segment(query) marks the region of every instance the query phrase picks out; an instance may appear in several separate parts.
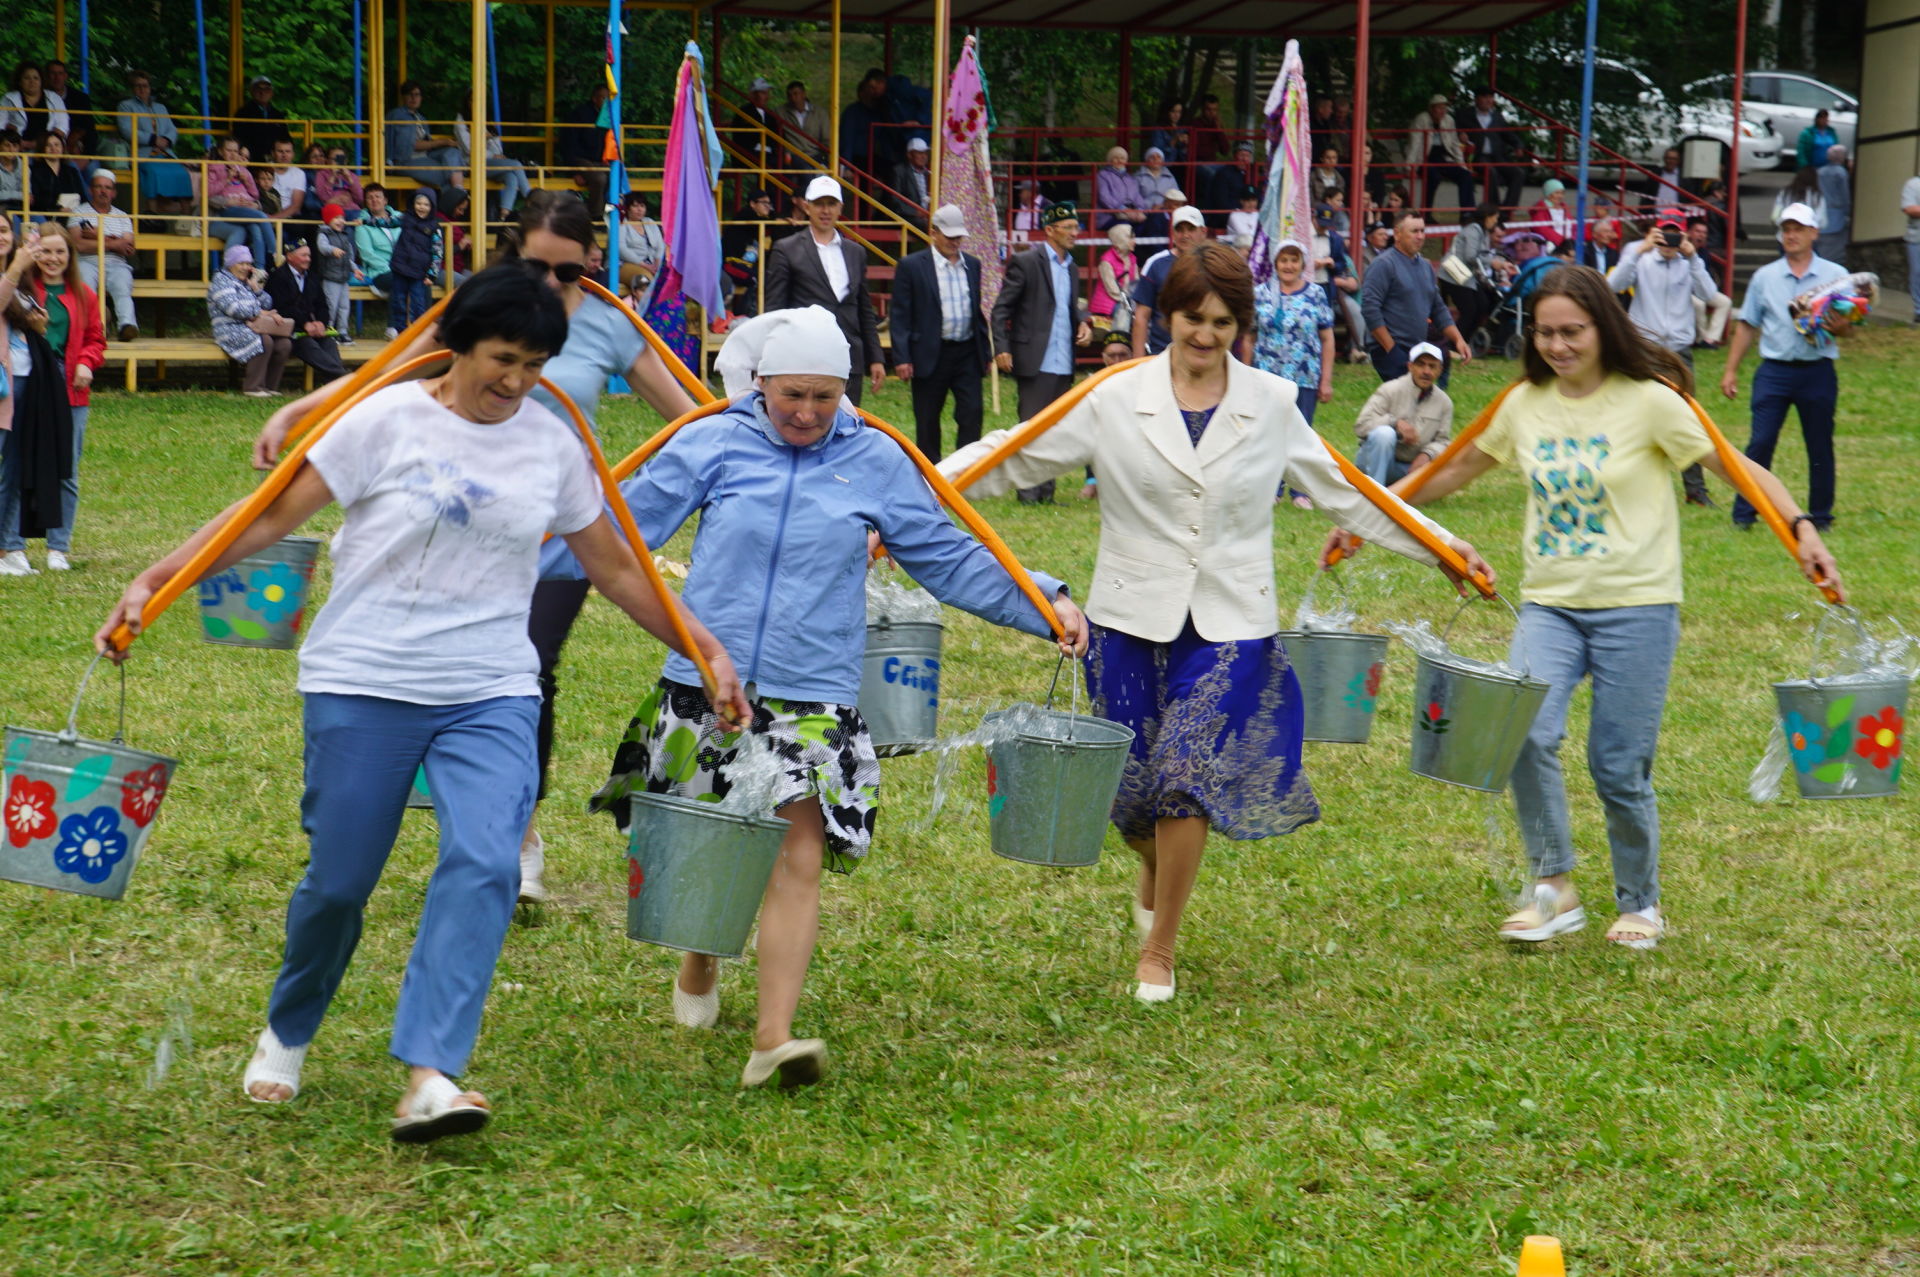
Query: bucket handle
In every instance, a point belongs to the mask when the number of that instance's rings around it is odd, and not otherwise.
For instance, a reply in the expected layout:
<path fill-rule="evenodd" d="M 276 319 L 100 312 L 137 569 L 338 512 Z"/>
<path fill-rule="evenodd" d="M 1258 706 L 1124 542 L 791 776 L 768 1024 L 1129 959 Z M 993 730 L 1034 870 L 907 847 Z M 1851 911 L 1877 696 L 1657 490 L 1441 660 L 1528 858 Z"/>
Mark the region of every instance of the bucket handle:
<path fill-rule="evenodd" d="M 1517 633 L 1520 619 L 1512 603 L 1502 595 L 1497 593 L 1490 596 L 1471 596 L 1463 600 L 1457 608 L 1440 636 L 1441 644 L 1450 648 L 1448 640 L 1454 626 L 1467 608 L 1478 602 L 1483 598 L 1496 599 L 1506 606 L 1514 620 Z M 1521 670 L 1524 677 L 1531 678 L 1530 660 L 1524 644 L 1520 646 Z"/>
<path fill-rule="evenodd" d="M 1074 739 L 1074 729 L 1079 713 L 1080 672 L 1079 661 L 1072 661 L 1073 672 L 1070 677 L 1071 695 L 1071 713 L 1068 724 L 1068 731 L 1066 739 L 1070 742 Z M 1047 697 L 1046 708 L 1051 711 L 1061 669 L 1068 663 L 1068 656 L 1063 652 L 1057 663 Z"/>
<path fill-rule="evenodd" d="M 62 743 L 72 743 L 79 738 L 77 716 L 89 682 L 104 652 L 96 652 L 84 672 L 69 713 L 65 727 L 58 735 Z M 116 663 L 119 675 L 118 722 L 110 742 L 117 745 L 124 744 L 124 731 L 126 712 L 125 687 L 125 668 L 123 663 Z"/>
<path fill-rule="evenodd" d="M 1842 604 L 1831 604 L 1824 606 L 1815 630 L 1808 668 L 1808 681 L 1819 686 L 1819 678 L 1816 673 L 1821 647 L 1829 622 L 1836 616 L 1840 616 L 1853 625 L 1856 634 L 1863 646 L 1869 641 L 1869 635 L 1865 623 L 1853 607 Z"/>
<path fill-rule="evenodd" d="M 1300 605 L 1303 618 L 1318 615 L 1315 603 L 1317 588 L 1322 579 L 1331 579 L 1338 590 L 1339 601 L 1350 606 L 1351 602 L 1350 590 L 1342 575 L 1333 567 L 1312 572 Z"/>

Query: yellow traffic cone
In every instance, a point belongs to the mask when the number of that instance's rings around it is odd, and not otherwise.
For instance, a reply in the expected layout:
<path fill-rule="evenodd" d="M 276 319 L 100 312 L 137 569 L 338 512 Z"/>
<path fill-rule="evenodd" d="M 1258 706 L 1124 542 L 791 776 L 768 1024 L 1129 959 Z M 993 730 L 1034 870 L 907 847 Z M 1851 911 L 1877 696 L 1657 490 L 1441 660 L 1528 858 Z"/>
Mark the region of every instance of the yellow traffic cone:
<path fill-rule="evenodd" d="M 1560 1241 L 1555 1236 L 1533 1235 L 1525 1238 L 1519 1260 L 1517 1277 L 1567 1277 Z"/>

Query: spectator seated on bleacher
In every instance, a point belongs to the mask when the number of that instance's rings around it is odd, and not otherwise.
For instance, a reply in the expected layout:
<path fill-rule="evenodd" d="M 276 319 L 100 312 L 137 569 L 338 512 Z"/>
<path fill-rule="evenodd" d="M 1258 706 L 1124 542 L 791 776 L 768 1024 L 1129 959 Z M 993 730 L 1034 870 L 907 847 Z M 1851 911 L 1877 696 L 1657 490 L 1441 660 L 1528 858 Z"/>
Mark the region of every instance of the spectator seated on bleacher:
<path fill-rule="evenodd" d="M 653 282 L 665 261 L 667 251 L 661 226 L 649 217 L 649 197 L 641 191 L 628 191 L 621 199 L 621 221 L 619 229 L 619 275 L 620 291 L 628 293 L 639 292 L 643 299 L 640 310 L 644 314 L 646 298 L 650 296 Z"/>
<path fill-rule="evenodd" d="M 498 205 L 499 216 L 504 218 L 510 215 L 521 200 L 532 191 L 522 161 L 505 155 L 497 124 L 488 124 L 485 151 L 485 169 L 488 180 L 498 179 L 502 184 Z M 471 132 L 464 115 L 456 115 L 454 134 L 463 169 L 471 169 Z"/>
<path fill-rule="evenodd" d="M 70 122 L 64 102 L 57 93 L 50 92 L 45 88 L 40 67 L 32 61 L 22 61 L 15 66 L 11 91 L 0 97 L 0 127 L 11 126 L 18 132 L 24 150 L 38 150 L 43 139 L 49 132 L 58 131 L 64 140 L 70 131 Z"/>
<path fill-rule="evenodd" d="M 243 243 L 224 250 L 222 267 L 211 279 L 206 300 L 215 341 L 227 356 L 244 366 L 243 391 L 250 397 L 271 397 L 277 395 L 282 372 L 292 353 L 292 321 L 274 311 L 263 293 L 264 274 L 252 260 L 252 253 Z"/>
<path fill-rule="evenodd" d="M 723 270 L 732 289 L 727 309 L 733 315 L 747 317 L 757 316 L 759 284 L 762 261 L 760 242 L 764 223 L 773 218 L 773 196 L 765 188 L 749 191 L 746 203 L 735 215 L 735 220 L 725 226 L 722 233 Z M 624 226 L 622 236 L 623 274 L 626 239 Z"/>
<path fill-rule="evenodd" d="M 926 230 L 931 196 L 930 144 L 924 139 L 915 136 L 906 142 L 906 159 L 893 170 L 891 185 L 897 195 L 889 201 L 900 216 L 918 229 Z"/>
<path fill-rule="evenodd" d="M 785 127 L 786 135 L 805 158 L 822 163 L 827 155 L 826 114 L 812 104 L 804 81 L 794 80 L 787 85 L 785 93 L 786 101 L 778 110 L 778 114 Z"/>
<path fill-rule="evenodd" d="M 219 161 L 206 167 L 206 198 L 210 217 L 207 234 L 223 238 L 228 249 L 243 243 L 249 248 L 252 260 L 264 271 L 273 260 L 271 223 L 261 206 L 257 185 L 244 163 L 243 148 L 237 138 L 222 139 L 219 148 Z"/>
<path fill-rule="evenodd" d="M 29 188 L 28 211 L 37 220 L 75 210 L 85 201 L 86 191 L 80 167 L 65 158 L 67 136 L 59 130 L 51 130 L 40 139 L 41 152 L 29 162 Z"/>
<path fill-rule="evenodd" d="M 345 148 L 335 146 L 326 151 L 323 165 L 310 174 L 310 190 L 314 199 L 323 204 L 337 204 L 343 209 L 349 221 L 358 220 L 366 207 L 366 195 L 361 179 L 346 167 L 349 158 Z"/>
<path fill-rule="evenodd" d="M 900 145 L 891 141 L 886 135 L 898 131 L 884 127 L 895 122 L 891 115 L 887 95 L 887 77 L 883 70 L 874 67 L 865 73 L 856 88 L 856 98 L 843 108 L 839 125 L 839 147 L 842 161 L 874 173 L 889 171 L 887 147 Z M 900 158 L 905 152 L 896 150 L 892 158 Z"/>
<path fill-rule="evenodd" d="M 103 154 L 138 159 L 137 184 L 142 214 L 178 215 L 192 212 L 195 192 L 191 173 L 186 165 L 172 162 L 178 156 L 179 134 L 166 106 L 153 99 L 149 74 L 136 70 L 129 78 L 129 96 L 121 100 L 97 146 Z"/>
<path fill-rule="evenodd" d="M 765 133 L 744 138 L 739 148 L 747 155 L 751 167 L 763 171 L 774 164 L 773 146 L 767 134 L 778 134 L 781 122 L 769 103 L 774 85 L 764 77 L 756 76 L 750 84 L 747 99 L 741 108 L 745 117 Z"/>
<path fill-rule="evenodd" d="M 295 164 L 293 144 L 289 141 L 274 143 L 272 154 L 271 200 L 266 200 L 269 216 L 276 220 L 309 225 L 314 220 L 315 210 L 309 206 L 311 199 L 306 171 Z M 284 231 L 281 237 L 284 244 L 290 236 Z"/>
<path fill-rule="evenodd" d="M 1124 147 L 1114 146 L 1106 153 L 1106 164 L 1097 172 L 1095 184 L 1096 229 L 1104 231 L 1117 222 L 1124 222 L 1135 228 L 1146 219 L 1146 205 L 1142 204 L 1139 184 L 1128 168 L 1128 153 Z"/>
<path fill-rule="evenodd" d="M 385 298 L 390 290 L 390 261 L 402 222 L 390 205 L 385 187 L 377 182 L 364 185 L 366 205 L 362 215 L 353 228 L 356 257 L 369 288 L 378 297 Z M 387 330 L 389 339 L 396 334 L 391 328 Z"/>
<path fill-rule="evenodd" d="M 26 158 L 22 153 L 18 130 L 10 125 L 0 128 L 0 213 L 17 214 L 24 210 L 27 188 Z"/>
<path fill-rule="evenodd" d="M 114 206 L 118 178 L 111 170 L 97 169 L 90 182 L 90 201 L 71 218 L 75 244 L 79 253 L 78 266 L 82 278 L 89 288 L 101 291 L 101 263 L 105 266 L 105 291 L 119 326 L 118 339 L 123 342 L 135 340 L 139 334 L 133 299 L 134 262 L 136 253 L 133 221 L 126 211 Z M 104 236 L 104 254 L 100 252 Z"/>
<path fill-rule="evenodd" d="M 289 245 L 284 262 L 267 276 L 265 290 L 275 311 L 293 321 L 293 354 L 314 369 L 320 381 L 327 382 L 346 375 L 334 338 L 328 335 L 328 311 L 325 293 L 318 272 L 313 269 L 313 250 L 306 242 Z"/>
<path fill-rule="evenodd" d="M 293 143 L 285 112 L 272 105 L 275 87 L 269 77 L 262 75 L 254 78 L 249 84 L 249 101 L 241 106 L 236 114 L 232 134 L 249 159 L 263 161 L 272 154 L 275 143 L 283 141 Z"/>
<path fill-rule="evenodd" d="M 390 171 L 436 189 L 463 186 L 460 150 L 452 138 L 433 134 L 420 110 L 424 92 L 416 81 L 408 80 L 399 86 L 400 104 L 387 113 L 385 131 L 386 152 Z"/>

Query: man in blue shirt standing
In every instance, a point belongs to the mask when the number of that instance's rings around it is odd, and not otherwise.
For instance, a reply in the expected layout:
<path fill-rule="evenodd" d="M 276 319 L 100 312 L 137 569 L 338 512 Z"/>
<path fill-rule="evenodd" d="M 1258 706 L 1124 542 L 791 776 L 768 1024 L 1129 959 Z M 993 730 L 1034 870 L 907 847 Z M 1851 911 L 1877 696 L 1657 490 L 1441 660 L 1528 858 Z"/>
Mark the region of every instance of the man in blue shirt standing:
<path fill-rule="evenodd" d="M 1758 269 L 1752 278 L 1731 340 L 1721 390 L 1729 400 L 1738 397 L 1738 367 L 1757 338 L 1762 359 L 1752 384 L 1751 432 L 1745 455 L 1768 468 L 1789 407 L 1796 409 L 1808 454 L 1809 490 L 1805 511 L 1816 528 L 1823 531 L 1832 523 L 1835 488 L 1833 437 L 1837 390 L 1837 344 L 1830 334 L 1801 335 L 1788 308 L 1797 295 L 1845 276 L 1845 267 L 1817 256 L 1812 246 L 1820 230 L 1812 208 L 1796 202 L 1782 211 L 1778 236 L 1785 255 Z M 1735 503 L 1732 517 L 1737 526 L 1750 529 L 1758 515 L 1754 508 L 1742 498 Z"/>
<path fill-rule="evenodd" d="M 1076 207 L 1071 201 L 1053 204 L 1043 212 L 1044 242 L 1033 250 L 1012 255 L 1007 261 L 1005 281 L 992 309 L 997 367 L 1016 378 L 1020 419 L 1028 420 L 1071 387 L 1075 345 L 1086 345 L 1092 339 L 1086 304 L 1079 298 L 1079 273 L 1071 254 L 1079 231 Z M 1052 502 L 1054 483 L 1050 481 L 1017 493 L 1023 503 Z"/>
<path fill-rule="evenodd" d="M 1363 318 L 1371 336 L 1369 353 L 1380 381 L 1387 382 L 1407 374 L 1409 349 L 1429 339 L 1430 328 L 1450 342 L 1455 356 L 1463 363 L 1471 360 L 1471 353 L 1440 293 L 1433 268 L 1421 254 L 1426 232 L 1424 219 L 1418 212 L 1405 212 L 1394 224 L 1393 248 L 1380 253 L 1366 269 L 1361 296 Z M 1439 384 L 1445 389 L 1450 368 L 1443 371 Z"/>

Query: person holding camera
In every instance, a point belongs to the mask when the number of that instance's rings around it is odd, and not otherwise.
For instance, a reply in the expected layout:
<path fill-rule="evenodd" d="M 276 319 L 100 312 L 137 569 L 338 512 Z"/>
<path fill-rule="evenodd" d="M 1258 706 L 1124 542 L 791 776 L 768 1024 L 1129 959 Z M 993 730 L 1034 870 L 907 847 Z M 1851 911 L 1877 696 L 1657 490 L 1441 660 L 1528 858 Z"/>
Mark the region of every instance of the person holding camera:
<path fill-rule="evenodd" d="M 235 244 L 224 251 L 221 268 L 210 282 L 206 298 L 215 341 L 230 358 L 244 366 L 243 392 L 250 397 L 276 397 L 282 373 L 292 354 L 292 320 L 278 314 L 263 294 L 265 277 L 246 244 Z"/>

